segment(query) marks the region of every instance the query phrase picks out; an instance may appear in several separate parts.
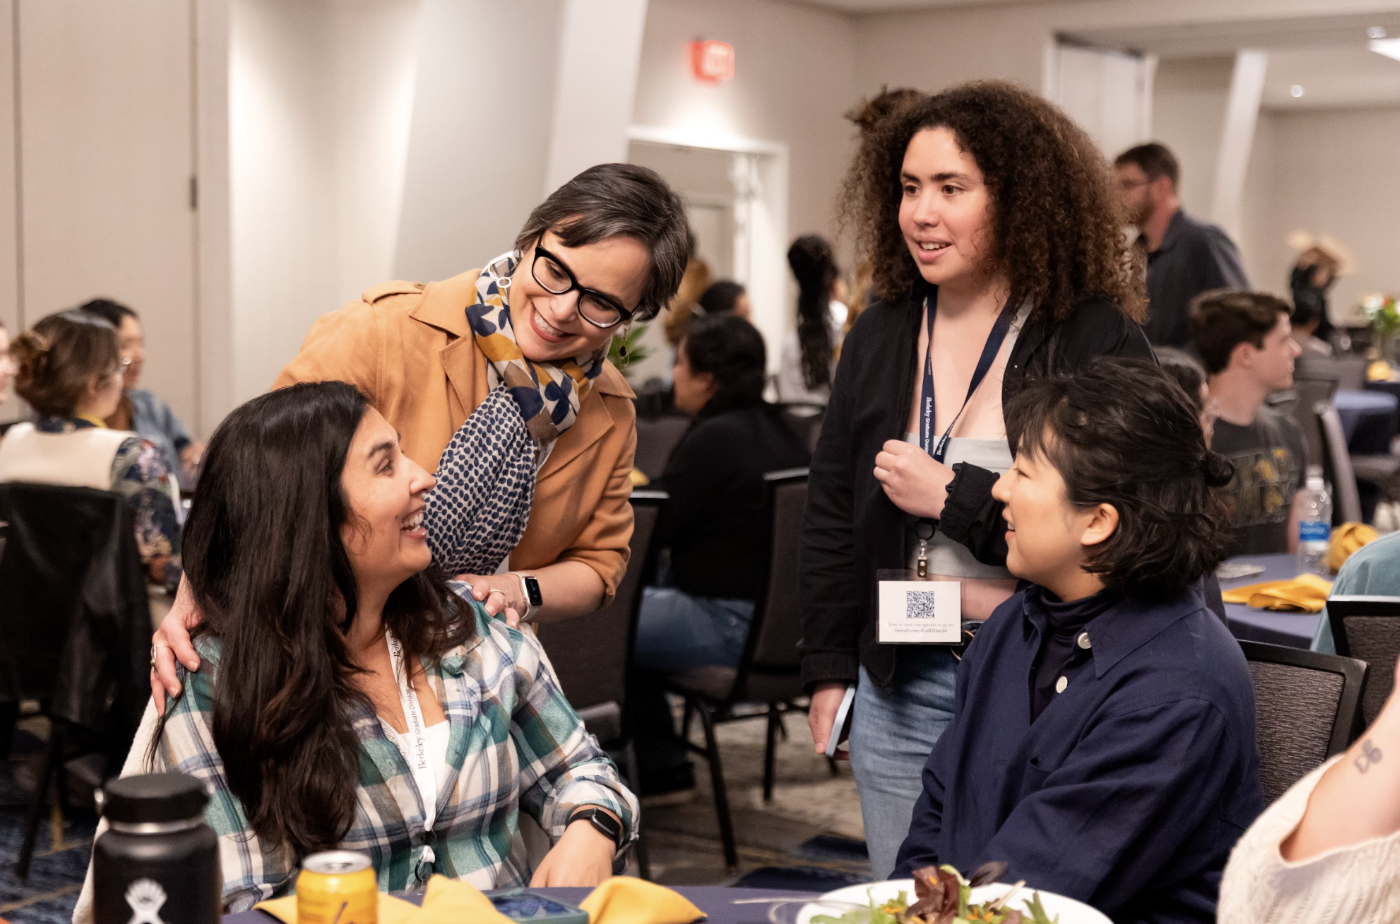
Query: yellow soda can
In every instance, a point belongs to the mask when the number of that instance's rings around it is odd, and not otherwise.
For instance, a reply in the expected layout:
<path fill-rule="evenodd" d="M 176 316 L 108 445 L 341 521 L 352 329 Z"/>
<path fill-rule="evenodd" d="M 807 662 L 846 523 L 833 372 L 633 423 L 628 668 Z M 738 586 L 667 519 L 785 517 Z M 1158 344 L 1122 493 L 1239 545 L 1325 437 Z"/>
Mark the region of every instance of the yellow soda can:
<path fill-rule="evenodd" d="M 296 884 L 298 924 L 377 924 L 378 892 L 376 878 L 368 856 L 350 851 L 327 851 L 305 857 Z"/>

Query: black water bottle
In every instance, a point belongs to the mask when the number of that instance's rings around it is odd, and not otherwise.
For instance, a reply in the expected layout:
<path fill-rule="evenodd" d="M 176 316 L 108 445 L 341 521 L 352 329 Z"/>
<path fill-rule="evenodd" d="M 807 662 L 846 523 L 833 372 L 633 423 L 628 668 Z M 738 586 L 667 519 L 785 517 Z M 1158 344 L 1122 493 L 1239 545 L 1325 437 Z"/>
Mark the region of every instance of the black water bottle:
<path fill-rule="evenodd" d="M 220 924 L 222 887 L 217 837 L 203 818 L 209 797 L 205 785 L 195 777 L 177 772 L 128 777 L 110 782 L 99 795 L 100 810 L 110 827 L 95 842 L 93 856 L 94 903 L 96 924 Z"/>

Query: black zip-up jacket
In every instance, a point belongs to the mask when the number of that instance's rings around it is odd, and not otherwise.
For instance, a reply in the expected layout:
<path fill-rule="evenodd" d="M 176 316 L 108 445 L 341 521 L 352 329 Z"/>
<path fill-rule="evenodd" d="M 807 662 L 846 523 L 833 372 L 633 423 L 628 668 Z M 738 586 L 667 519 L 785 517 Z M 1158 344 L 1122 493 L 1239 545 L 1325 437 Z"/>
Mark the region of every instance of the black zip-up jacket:
<path fill-rule="evenodd" d="M 873 473 L 875 457 L 887 440 L 903 440 L 918 367 L 916 356 L 924 293 L 923 287 L 899 304 L 877 301 L 860 316 L 844 343 L 818 445 L 811 466 L 799 568 L 805 636 L 800 646 L 802 678 L 807 686 L 824 681 L 854 682 L 862 663 L 878 686 L 888 686 L 893 676 L 897 647 L 876 642 L 876 569 L 906 567 L 903 542 L 908 517 L 887 498 Z M 1003 407 L 1021 391 L 1028 376 L 1072 372 L 1102 354 L 1152 358 L 1151 348 L 1139 325 L 1106 298 L 1081 298 L 1066 321 L 1054 323 L 1045 311 L 1034 311 L 1014 344 L 1003 382 Z M 1002 507 L 989 493 L 998 475 L 964 463 L 953 480 L 938 529 L 986 563 L 1004 565 L 1006 553 Z"/>

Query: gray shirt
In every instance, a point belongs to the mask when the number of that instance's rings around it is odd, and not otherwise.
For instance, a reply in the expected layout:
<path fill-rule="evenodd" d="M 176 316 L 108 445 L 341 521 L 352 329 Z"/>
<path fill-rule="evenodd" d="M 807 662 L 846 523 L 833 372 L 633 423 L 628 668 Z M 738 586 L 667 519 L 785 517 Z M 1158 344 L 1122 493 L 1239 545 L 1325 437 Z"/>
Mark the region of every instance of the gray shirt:
<path fill-rule="evenodd" d="M 1172 218 L 1160 247 L 1147 255 L 1146 285 L 1148 294 L 1149 316 L 1143 329 L 1153 346 L 1188 347 L 1191 339 L 1188 321 L 1188 313 L 1190 300 L 1202 292 L 1220 288 L 1248 289 L 1249 285 L 1235 245 L 1220 228 L 1194 219 L 1179 209 Z"/>
<path fill-rule="evenodd" d="M 1288 531 L 1294 497 L 1302 485 L 1306 463 L 1305 445 L 1297 424 L 1289 417 L 1266 405 L 1260 407 L 1250 425 L 1242 427 L 1222 419 L 1216 421 L 1211 448 L 1229 459 L 1235 467 L 1235 475 L 1226 490 L 1234 536 L 1229 555 L 1288 552 Z"/>

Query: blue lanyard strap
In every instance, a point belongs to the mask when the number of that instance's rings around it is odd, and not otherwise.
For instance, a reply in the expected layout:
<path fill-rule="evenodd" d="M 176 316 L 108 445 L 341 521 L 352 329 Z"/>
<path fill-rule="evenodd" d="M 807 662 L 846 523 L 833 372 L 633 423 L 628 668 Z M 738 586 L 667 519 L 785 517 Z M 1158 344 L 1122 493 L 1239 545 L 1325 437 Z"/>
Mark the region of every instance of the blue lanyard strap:
<path fill-rule="evenodd" d="M 1010 303 L 1004 306 L 990 332 L 972 377 L 962 406 L 936 443 L 932 439 L 935 409 L 933 372 L 931 354 L 934 318 L 936 312 L 937 294 L 935 289 L 930 297 L 926 297 L 924 306 L 927 319 L 928 347 L 925 360 L 920 410 L 920 446 L 941 464 L 946 454 L 948 441 L 952 430 L 973 395 L 990 369 L 1004 341 L 1016 313 L 1010 309 Z"/>

